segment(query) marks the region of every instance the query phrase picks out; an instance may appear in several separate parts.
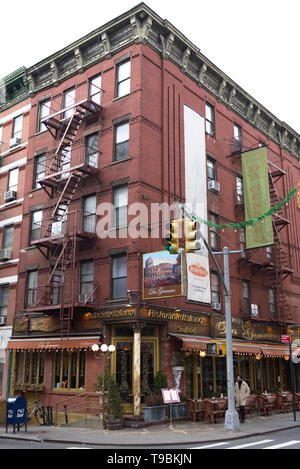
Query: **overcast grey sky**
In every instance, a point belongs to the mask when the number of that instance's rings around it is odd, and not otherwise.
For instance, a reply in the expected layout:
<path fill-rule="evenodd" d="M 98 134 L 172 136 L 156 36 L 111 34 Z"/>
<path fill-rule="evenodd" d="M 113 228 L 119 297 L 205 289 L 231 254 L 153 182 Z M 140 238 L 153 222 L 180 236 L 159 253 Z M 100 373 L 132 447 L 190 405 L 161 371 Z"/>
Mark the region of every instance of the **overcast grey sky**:
<path fill-rule="evenodd" d="M 300 133 L 300 121 L 299 117 L 300 99 L 299 22 L 300 0 L 211 0 L 207 1 L 195 0 L 148 0 L 144 2 L 164 19 L 168 20 L 197 46 L 205 56 L 278 118 Z M 23 65 L 28 67 L 66 46 L 140 3 L 138 0 L 83 0 L 52 0 L 45 2 L 38 0 L 15 0 L 15 2 L 2 2 L 0 10 L 1 23 L 0 30 L 0 79 Z"/>

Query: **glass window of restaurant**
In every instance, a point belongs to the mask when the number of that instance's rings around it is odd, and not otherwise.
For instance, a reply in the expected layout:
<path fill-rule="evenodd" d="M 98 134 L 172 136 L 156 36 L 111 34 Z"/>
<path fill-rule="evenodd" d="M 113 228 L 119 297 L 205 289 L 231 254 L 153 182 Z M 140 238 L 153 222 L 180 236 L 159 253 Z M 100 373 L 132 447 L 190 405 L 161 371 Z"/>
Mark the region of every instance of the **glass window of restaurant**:
<path fill-rule="evenodd" d="M 134 339 L 133 328 L 129 325 L 118 325 L 112 327 L 112 342 L 116 348 L 116 353 L 112 355 L 111 368 L 111 373 L 115 378 L 121 394 L 121 398 L 127 412 L 132 411 L 133 401 L 133 387 L 134 365 Z M 157 327 L 153 326 L 145 326 L 141 332 L 141 354 L 140 358 L 141 374 L 141 402 L 144 403 L 145 396 L 153 391 L 153 379 L 158 370 L 159 355 L 158 354 L 158 336 Z"/>

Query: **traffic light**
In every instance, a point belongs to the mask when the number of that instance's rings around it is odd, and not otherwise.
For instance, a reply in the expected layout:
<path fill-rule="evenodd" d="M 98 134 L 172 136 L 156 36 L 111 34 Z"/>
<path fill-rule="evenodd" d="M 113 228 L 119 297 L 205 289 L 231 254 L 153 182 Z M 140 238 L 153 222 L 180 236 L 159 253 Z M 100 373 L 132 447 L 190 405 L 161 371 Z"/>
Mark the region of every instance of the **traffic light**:
<path fill-rule="evenodd" d="M 186 252 L 193 252 L 199 249 L 200 247 L 199 243 L 197 240 L 197 222 L 187 219 L 185 219 L 185 242 Z"/>
<path fill-rule="evenodd" d="M 224 357 L 226 354 L 226 344 L 225 342 L 219 343 L 216 342 L 206 343 L 206 355 L 209 356 L 220 357 Z"/>
<path fill-rule="evenodd" d="M 164 248 L 172 254 L 177 254 L 179 251 L 179 224 L 182 220 L 173 220 L 168 224 L 167 229 L 168 232 L 165 238 L 168 242 Z"/>

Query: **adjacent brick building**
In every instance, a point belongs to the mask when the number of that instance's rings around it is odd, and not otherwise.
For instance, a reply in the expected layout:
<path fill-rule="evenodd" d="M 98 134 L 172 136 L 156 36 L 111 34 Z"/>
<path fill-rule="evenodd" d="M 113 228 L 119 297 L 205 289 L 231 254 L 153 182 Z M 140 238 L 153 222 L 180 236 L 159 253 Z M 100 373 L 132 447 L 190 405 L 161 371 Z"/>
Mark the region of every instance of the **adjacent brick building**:
<path fill-rule="evenodd" d="M 117 347 L 108 365 L 119 386 L 127 411 L 139 415 L 145 395 L 151 391 L 153 377 L 159 369 L 167 375 L 169 385 L 173 385 L 174 373 L 179 370 L 182 393 L 194 397 L 214 392 L 226 392 L 226 373 L 225 358 L 200 357 L 206 343 L 224 340 L 224 306 L 222 286 L 214 265 L 210 260 L 211 304 L 188 301 L 185 296 L 143 299 L 143 255 L 163 251 L 165 243 L 161 236 L 149 237 L 154 222 L 151 217 L 139 224 L 140 237 L 132 238 L 124 230 L 136 216 L 133 204 L 144 204 L 150 215 L 152 204 L 185 202 L 185 173 L 184 105 L 205 119 L 205 148 L 207 160 L 207 217 L 214 225 L 244 220 L 241 152 L 267 145 L 271 206 L 277 204 L 299 181 L 300 136 L 279 120 L 202 55 L 196 46 L 144 4 L 140 4 L 120 17 L 7 81 L 6 98 L 1 107 L 2 142 L 1 195 L 8 189 L 7 179 L 10 169 L 19 166 L 18 192 L 16 201 L 0 205 L 2 233 L 11 220 L 15 224 L 12 259 L 0 263 L 1 285 L 8 286 L 7 326 L 0 326 L 1 332 L 7 327 L 13 327 L 7 351 L 2 393 L 26 392 L 27 397 L 41 395 L 45 403 L 51 405 L 69 395 L 92 392 L 102 365 L 90 348 L 96 341 L 112 343 Z M 300 287 L 299 208 L 295 197 L 273 216 L 275 245 L 232 256 L 230 262 L 235 370 L 245 374 L 253 389 L 290 387 L 285 359 L 288 350 L 280 343 L 281 332 L 291 333 L 295 339 L 299 337 Z M 244 248 L 244 230 L 210 230 L 207 238 L 213 250 Z M 114 217 L 106 238 L 99 237 L 99 224 L 105 214 L 104 203 L 115 205 Z M 15 147 L 10 145 L 12 120 L 23 114 L 22 137 Z M 10 82 L 19 81 L 22 75 L 21 95 L 9 97 Z"/>

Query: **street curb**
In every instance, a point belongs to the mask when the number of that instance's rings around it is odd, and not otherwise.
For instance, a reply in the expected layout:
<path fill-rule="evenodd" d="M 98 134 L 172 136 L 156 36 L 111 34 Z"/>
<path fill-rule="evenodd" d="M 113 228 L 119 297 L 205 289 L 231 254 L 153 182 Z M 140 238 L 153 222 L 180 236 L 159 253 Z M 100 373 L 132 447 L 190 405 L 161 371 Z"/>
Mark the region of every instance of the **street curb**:
<path fill-rule="evenodd" d="M 46 437 L 44 438 L 20 436 L 13 434 L 0 435 L 0 438 L 5 439 L 12 439 L 17 440 L 37 442 L 69 444 L 108 447 L 113 449 L 116 447 L 126 448 L 127 447 L 136 448 L 155 447 L 163 447 L 171 445 L 190 445 L 212 443 L 218 440 L 227 441 L 231 441 L 240 439 L 244 439 L 261 435 L 268 434 L 288 430 L 292 428 L 299 428 L 300 424 L 294 425 L 282 427 L 251 433 L 221 438 L 220 437 L 207 440 L 179 441 L 178 442 L 172 441 L 162 443 L 154 442 L 150 443 L 146 442 L 140 443 L 115 443 L 115 444 L 103 442 L 78 441 L 71 439 L 56 438 Z"/>

